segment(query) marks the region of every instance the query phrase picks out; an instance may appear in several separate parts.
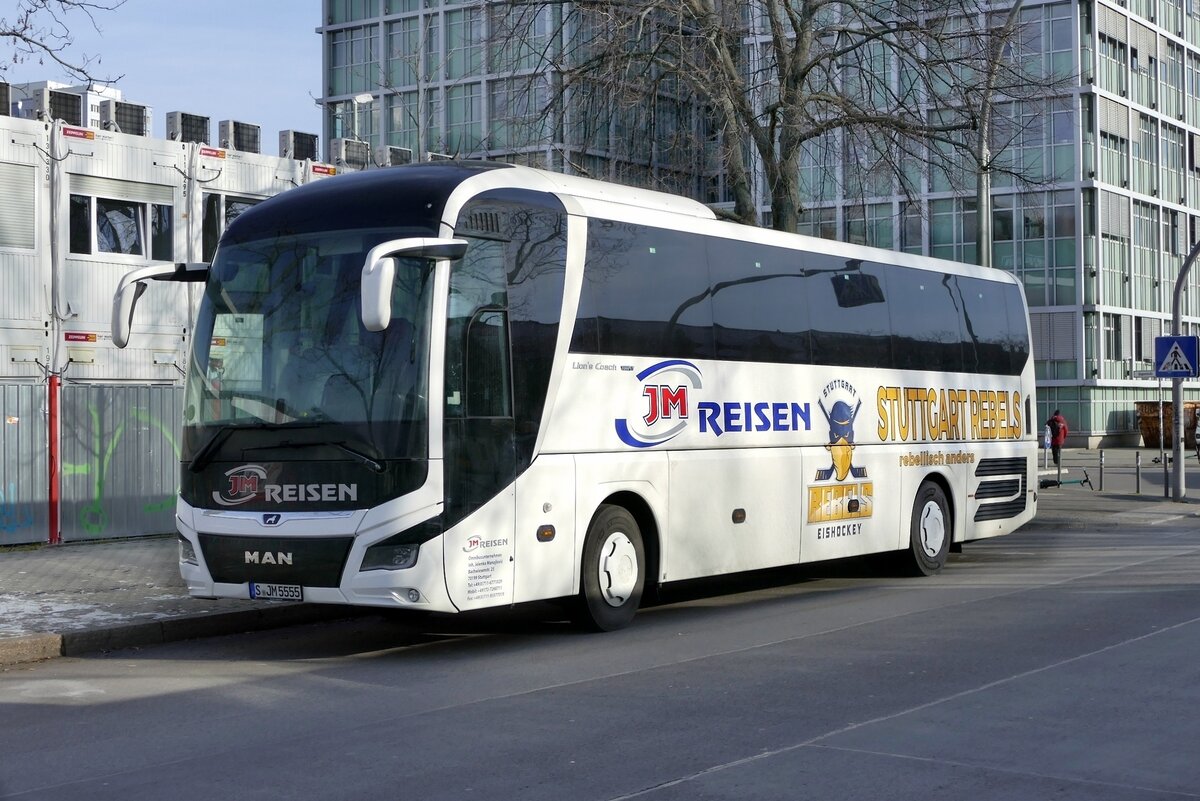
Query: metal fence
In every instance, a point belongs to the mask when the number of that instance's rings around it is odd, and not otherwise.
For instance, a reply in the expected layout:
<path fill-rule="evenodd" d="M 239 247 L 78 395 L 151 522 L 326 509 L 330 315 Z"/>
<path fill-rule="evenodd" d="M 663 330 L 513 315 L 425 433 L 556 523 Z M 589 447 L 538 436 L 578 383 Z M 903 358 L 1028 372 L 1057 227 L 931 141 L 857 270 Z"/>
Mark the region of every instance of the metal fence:
<path fill-rule="evenodd" d="M 0 431 L 0 546 L 47 541 L 49 521 L 48 496 L 48 434 L 45 384 L 0 384 L 0 412 L 3 416 Z"/>
<path fill-rule="evenodd" d="M 174 530 L 175 497 L 178 489 L 182 388 L 174 386 L 131 386 L 68 384 L 62 388 L 61 501 L 60 523 L 63 542 L 167 533 Z"/>

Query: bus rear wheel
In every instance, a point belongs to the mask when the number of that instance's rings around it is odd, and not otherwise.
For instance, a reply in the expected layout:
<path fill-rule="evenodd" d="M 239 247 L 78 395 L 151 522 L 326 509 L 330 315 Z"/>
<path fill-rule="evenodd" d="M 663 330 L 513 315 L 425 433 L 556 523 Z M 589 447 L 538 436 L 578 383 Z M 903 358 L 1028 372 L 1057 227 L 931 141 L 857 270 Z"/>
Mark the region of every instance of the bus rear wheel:
<path fill-rule="evenodd" d="M 941 487 L 932 481 L 925 481 L 920 485 L 914 500 L 910 526 L 910 545 L 904 561 L 906 566 L 913 575 L 931 576 L 939 572 L 945 565 L 953 534 L 953 519 L 950 513 L 949 504 Z"/>
<path fill-rule="evenodd" d="M 639 527 L 632 515 L 621 506 L 601 505 L 589 526 L 584 545 L 581 567 L 581 591 L 576 601 L 575 620 L 582 628 L 598 631 L 611 631 L 629 625 L 638 609 L 644 588 L 646 559 Z"/>

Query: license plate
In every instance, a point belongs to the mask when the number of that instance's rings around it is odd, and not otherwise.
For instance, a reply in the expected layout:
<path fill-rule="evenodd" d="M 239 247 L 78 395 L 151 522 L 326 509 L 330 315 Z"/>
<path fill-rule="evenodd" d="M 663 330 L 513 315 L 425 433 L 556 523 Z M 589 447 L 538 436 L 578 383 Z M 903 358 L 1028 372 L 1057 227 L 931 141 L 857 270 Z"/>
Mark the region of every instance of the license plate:
<path fill-rule="evenodd" d="M 301 585 L 275 584 L 261 584 L 252 582 L 249 586 L 250 599 L 303 601 L 303 594 Z"/>

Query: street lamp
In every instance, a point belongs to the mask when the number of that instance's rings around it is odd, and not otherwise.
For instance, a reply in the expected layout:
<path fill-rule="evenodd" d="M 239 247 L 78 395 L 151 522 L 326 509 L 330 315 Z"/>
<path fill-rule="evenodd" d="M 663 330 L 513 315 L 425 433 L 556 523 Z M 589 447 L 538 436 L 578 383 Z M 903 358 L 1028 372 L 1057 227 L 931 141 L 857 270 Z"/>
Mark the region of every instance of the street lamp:
<path fill-rule="evenodd" d="M 362 141 L 359 136 L 359 105 L 372 102 L 374 98 L 372 94 L 368 93 L 362 93 L 351 98 L 352 114 L 350 138 L 358 141 Z"/>

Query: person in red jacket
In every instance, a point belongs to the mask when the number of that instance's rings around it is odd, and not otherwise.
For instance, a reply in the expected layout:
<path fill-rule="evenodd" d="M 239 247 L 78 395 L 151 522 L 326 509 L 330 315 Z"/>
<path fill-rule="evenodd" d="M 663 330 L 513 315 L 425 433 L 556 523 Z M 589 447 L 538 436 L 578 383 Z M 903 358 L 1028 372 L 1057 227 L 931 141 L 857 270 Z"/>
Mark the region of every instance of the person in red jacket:
<path fill-rule="evenodd" d="M 1055 465 L 1060 465 L 1061 450 L 1068 433 L 1068 425 L 1060 410 L 1056 409 L 1051 416 L 1046 422 L 1046 426 L 1049 428 L 1051 437 L 1050 442 L 1052 454 Z"/>

